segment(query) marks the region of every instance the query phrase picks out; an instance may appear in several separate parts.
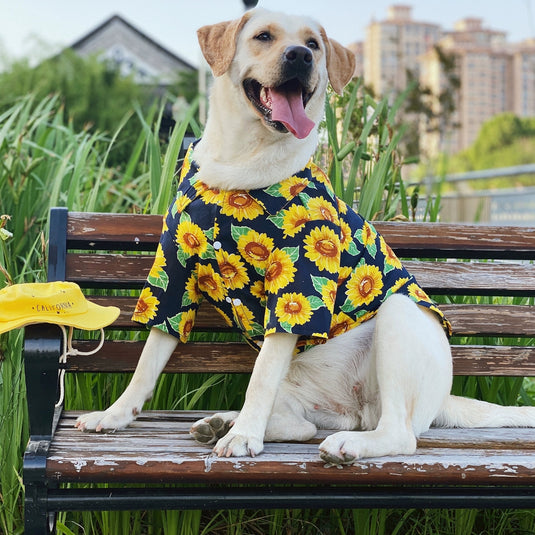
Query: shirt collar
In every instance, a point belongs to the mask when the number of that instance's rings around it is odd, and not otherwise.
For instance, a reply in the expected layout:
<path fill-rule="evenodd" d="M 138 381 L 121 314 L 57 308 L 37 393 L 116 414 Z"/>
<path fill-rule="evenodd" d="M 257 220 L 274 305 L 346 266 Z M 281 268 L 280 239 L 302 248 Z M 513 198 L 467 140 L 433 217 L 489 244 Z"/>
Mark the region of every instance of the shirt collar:
<path fill-rule="evenodd" d="M 327 189 L 328 193 L 332 193 L 332 189 L 328 180 L 324 173 L 311 160 L 304 168 L 288 178 L 276 184 L 263 188 L 244 191 L 251 197 L 272 217 L 280 211 L 307 188 L 322 189 Z M 202 182 L 199 166 L 192 160 L 191 156 L 193 147 L 190 147 L 184 161 L 180 177 L 178 193 L 182 200 L 183 208 L 200 195 L 208 191 L 213 191 L 215 195 L 221 192 L 211 189 Z"/>

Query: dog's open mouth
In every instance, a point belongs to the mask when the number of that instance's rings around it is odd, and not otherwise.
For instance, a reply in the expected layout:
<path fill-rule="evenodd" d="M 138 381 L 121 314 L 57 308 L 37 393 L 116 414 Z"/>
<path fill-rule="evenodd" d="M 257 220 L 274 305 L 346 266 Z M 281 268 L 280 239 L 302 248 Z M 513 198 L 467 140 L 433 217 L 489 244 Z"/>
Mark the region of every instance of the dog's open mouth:
<path fill-rule="evenodd" d="M 292 79 L 277 87 L 265 87 L 253 79 L 246 79 L 243 83 L 245 93 L 253 105 L 264 119 L 266 123 L 282 133 L 288 131 L 300 139 L 306 138 L 315 125 L 308 117 L 305 112 L 305 108 L 313 93 L 308 92 L 297 79 Z"/>

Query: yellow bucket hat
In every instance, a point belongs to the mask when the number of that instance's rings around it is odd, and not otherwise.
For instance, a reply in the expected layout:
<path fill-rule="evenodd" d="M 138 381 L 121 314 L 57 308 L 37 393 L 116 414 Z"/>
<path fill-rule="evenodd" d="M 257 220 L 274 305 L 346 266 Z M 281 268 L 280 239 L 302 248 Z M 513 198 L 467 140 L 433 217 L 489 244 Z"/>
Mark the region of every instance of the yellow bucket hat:
<path fill-rule="evenodd" d="M 101 306 L 86 300 L 79 286 L 75 283 L 59 281 L 46 283 L 26 283 L 9 286 L 0 290 L 0 334 L 29 324 L 40 323 L 49 323 L 67 326 L 85 330 L 98 330 L 114 322 L 120 314 L 119 308 L 112 306 Z"/>

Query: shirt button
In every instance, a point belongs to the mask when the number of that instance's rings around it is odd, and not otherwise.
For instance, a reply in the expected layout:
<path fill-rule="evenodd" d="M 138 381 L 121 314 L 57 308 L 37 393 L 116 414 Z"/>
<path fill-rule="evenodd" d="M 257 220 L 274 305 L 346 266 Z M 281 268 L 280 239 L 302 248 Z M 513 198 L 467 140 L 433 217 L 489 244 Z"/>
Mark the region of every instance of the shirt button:
<path fill-rule="evenodd" d="M 217 250 L 221 249 L 222 245 L 221 243 L 222 242 L 216 241 L 213 243 L 213 247 L 216 251 Z"/>
<path fill-rule="evenodd" d="M 233 301 L 232 302 L 234 306 L 240 306 L 242 303 L 240 299 L 233 299 Z"/>

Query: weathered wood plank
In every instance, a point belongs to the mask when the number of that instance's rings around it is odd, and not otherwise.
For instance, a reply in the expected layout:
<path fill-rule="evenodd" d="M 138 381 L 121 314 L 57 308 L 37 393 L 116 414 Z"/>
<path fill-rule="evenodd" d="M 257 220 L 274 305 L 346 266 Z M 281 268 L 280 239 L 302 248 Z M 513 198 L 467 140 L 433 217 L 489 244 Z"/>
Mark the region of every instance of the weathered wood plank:
<path fill-rule="evenodd" d="M 193 342 L 184 345 L 180 344 L 165 369 L 165 373 L 251 373 L 257 353 L 246 344 L 237 342 Z M 454 375 L 497 376 L 517 376 L 528 377 L 535 376 L 535 347 L 527 346 L 485 346 L 463 345 L 452 347 Z M 89 357 L 81 355 L 69 357 L 66 369 L 72 372 L 105 372 L 110 373 L 133 372 L 143 348 L 143 342 L 135 341 L 107 341 L 99 352 Z M 79 341 L 74 346 L 83 351 L 89 351 L 97 346 L 95 341 Z"/>
<path fill-rule="evenodd" d="M 442 304 L 440 306 L 452 324 L 454 336 L 485 336 L 528 337 L 535 336 L 535 306 L 523 305 L 482 305 L 460 304 Z M 121 314 L 111 328 L 123 330 L 142 330 L 146 328 L 131 320 L 132 315 L 137 301 L 137 295 L 132 297 L 100 296 L 88 296 L 89 300 L 103 306 L 115 305 L 121 310 Z M 195 323 L 196 329 L 202 331 L 219 331 L 224 332 L 233 331 L 210 304 L 204 303 L 199 309 Z"/>
<path fill-rule="evenodd" d="M 535 296 L 535 264 L 524 264 L 483 262 L 445 262 L 408 260 L 403 263 L 429 294 L 464 295 L 508 295 Z M 144 283 L 153 262 L 153 256 L 138 254 L 91 254 L 71 253 L 67 255 L 66 270 L 66 278 L 85 287 L 95 287 L 104 286 L 113 287 L 140 288 Z"/>
<path fill-rule="evenodd" d="M 421 438 L 420 447 L 414 455 L 365 459 L 343 469 L 327 468 L 318 455 L 316 443 L 280 443 L 266 444 L 264 453 L 256 457 L 221 459 L 212 456 L 210 448 L 198 444 L 186 435 L 190 422 L 176 422 L 177 429 L 173 432 L 166 425 L 158 430 L 155 419 L 148 426 L 146 420 L 137 422 L 130 429 L 110 435 L 90 433 L 83 434 L 67 425 L 61 425 L 52 444 L 47 465 L 47 474 L 58 481 L 159 482 L 182 482 L 271 483 L 346 484 L 365 483 L 398 485 L 409 484 L 512 484 L 533 483 L 535 476 L 535 446 L 528 430 L 481 430 L 476 433 L 472 430 L 432 430 Z"/>
<path fill-rule="evenodd" d="M 456 224 L 374 222 L 374 226 L 382 233 L 391 247 L 407 256 L 418 256 L 425 252 L 442 252 L 444 257 L 453 252 L 454 257 L 474 258 L 474 254 L 482 258 L 535 258 L 535 228 Z M 123 243 L 127 246 L 132 246 L 133 250 L 142 250 L 148 244 L 156 243 L 160 235 L 162 220 L 160 215 L 104 214 L 69 212 L 68 223 L 69 248 L 79 248 L 92 244 L 88 248 L 99 249 L 109 243 Z M 415 250 L 421 253 L 414 254 Z"/>

